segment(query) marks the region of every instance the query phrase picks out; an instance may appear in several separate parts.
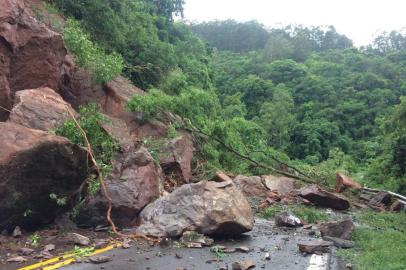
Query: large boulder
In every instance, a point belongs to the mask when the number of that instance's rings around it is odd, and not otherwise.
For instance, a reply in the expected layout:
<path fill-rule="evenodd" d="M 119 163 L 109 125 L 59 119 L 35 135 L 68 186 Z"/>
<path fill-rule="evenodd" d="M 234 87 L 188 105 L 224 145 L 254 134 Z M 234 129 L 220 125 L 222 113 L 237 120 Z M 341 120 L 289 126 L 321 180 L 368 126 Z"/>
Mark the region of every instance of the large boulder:
<path fill-rule="evenodd" d="M 296 184 L 295 180 L 287 177 L 270 175 L 258 176 L 250 176 L 238 175 L 233 180 L 237 187 L 243 192 L 245 196 L 250 197 L 256 197 L 265 198 L 269 196 L 272 197 L 272 192 L 275 192 L 280 195 L 285 195 L 295 190 L 296 190 L 297 182 Z"/>
<path fill-rule="evenodd" d="M 294 179 L 282 176 L 266 175 L 267 176 L 262 176 L 263 182 L 266 188 L 267 188 L 272 191 L 277 191 L 279 194 L 284 195 L 289 193 L 295 190 L 296 188 L 297 183 Z"/>
<path fill-rule="evenodd" d="M 13 102 L 15 92 L 25 89 L 31 89 L 46 86 L 56 90 L 63 88 L 63 85 L 67 83 L 71 66 L 67 58 L 67 52 L 61 35 L 51 30 L 44 24 L 37 20 L 29 8 L 25 6 L 24 1 L 14 0 L 0 0 L 0 79 L 0 106 L 10 109 Z M 6 120 L 9 114 L 4 110 L 0 110 L 0 120 Z"/>
<path fill-rule="evenodd" d="M 253 215 L 250 207 L 246 199 L 240 191 L 234 186 L 232 182 L 224 182 L 220 183 L 203 181 L 195 184 L 187 184 L 177 189 L 172 193 L 164 197 L 160 198 L 153 203 L 147 206 L 140 214 L 140 225 L 136 232 L 147 235 L 173 237 L 181 236 L 184 231 L 189 230 L 198 232 L 207 235 L 234 235 L 243 233 L 252 230 L 254 223 Z"/>
<path fill-rule="evenodd" d="M 183 132 L 177 137 L 169 140 L 165 142 L 159 150 L 158 156 L 160 164 L 166 176 L 172 177 L 175 176 L 177 180 L 181 182 L 180 184 L 189 183 L 192 176 L 191 162 L 192 162 L 194 148 L 193 147 L 192 137 L 189 133 Z"/>
<path fill-rule="evenodd" d="M 144 207 L 158 198 L 161 192 L 161 179 L 159 167 L 157 167 L 153 159 L 149 153 L 144 147 L 137 150 L 130 150 L 123 153 L 119 154 L 114 163 L 113 171 L 106 179 L 106 183 L 107 191 L 112 200 L 112 217 L 116 224 L 121 227 L 130 227 L 134 225 L 135 220 L 140 212 Z M 107 200 L 100 192 L 93 197 L 89 199 L 78 217 L 78 224 L 82 226 L 91 226 L 102 225 L 106 223 Z"/>
<path fill-rule="evenodd" d="M 317 206 L 326 207 L 338 210 L 345 210 L 349 208 L 350 204 L 348 200 L 343 196 L 322 190 L 318 185 L 311 185 L 300 190 L 300 196 L 305 199 Z"/>
<path fill-rule="evenodd" d="M 52 221 L 58 211 L 69 206 L 73 194 L 86 179 L 88 170 L 87 161 L 87 152 L 82 148 L 73 144 L 65 138 L 52 135 L 42 131 L 31 129 L 12 123 L 1 122 L 0 128 L 0 229 L 12 227 L 16 225 L 23 227 L 28 227 L 45 224 Z M 59 198 L 59 206 L 57 202 Z"/>
<path fill-rule="evenodd" d="M 344 191 L 347 188 L 353 189 L 357 189 L 358 190 L 362 188 L 361 184 L 360 184 L 349 177 L 341 173 L 336 173 L 336 192 L 340 192 Z"/>
<path fill-rule="evenodd" d="M 267 194 L 269 191 L 265 186 L 262 181 L 262 178 L 259 176 L 249 176 L 239 175 L 235 177 L 233 181 L 237 187 L 245 196 L 250 197 L 259 197 L 263 198 L 267 197 Z"/>
<path fill-rule="evenodd" d="M 8 121 L 25 126 L 30 128 L 43 130 L 46 131 L 53 129 L 61 125 L 66 120 L 70 119 L 70 116 L 67 110 L 71 110 L 71 113 L 75 114 L 73 108 L 66 102 L 62 98 L 62 97 L 50 88 L 45 87 L 43 88 L 25 90 L 17 92 L 15 98 L 15 104 L 10 114 Z"/>

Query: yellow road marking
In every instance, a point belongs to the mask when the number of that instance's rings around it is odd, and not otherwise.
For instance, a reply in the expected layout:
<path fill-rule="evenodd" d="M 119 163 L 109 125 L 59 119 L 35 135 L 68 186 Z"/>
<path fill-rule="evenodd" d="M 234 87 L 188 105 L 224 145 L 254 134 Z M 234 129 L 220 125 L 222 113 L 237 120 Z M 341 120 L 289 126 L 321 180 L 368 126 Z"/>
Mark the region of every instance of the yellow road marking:
<path fill-rule="evenodd" d="M 57 269 L 63 266 L 68 265 L 75 261 L 75 258 L 71 258 L 75 256 L 74 252 L 73 254 L 68 254 L 49 259 L 49 260 L 41 262 L 28 266 L 18 269 L 21 270 L 33 270 L 41 267 L 44 270 L 52 270 Z M 89 255 L 92 256 L 106 252 L 119 247 L 123 245 L 121 243 L 117 243 L 112 245 L 111 245 L 101 249 L 96 250 Z"/>

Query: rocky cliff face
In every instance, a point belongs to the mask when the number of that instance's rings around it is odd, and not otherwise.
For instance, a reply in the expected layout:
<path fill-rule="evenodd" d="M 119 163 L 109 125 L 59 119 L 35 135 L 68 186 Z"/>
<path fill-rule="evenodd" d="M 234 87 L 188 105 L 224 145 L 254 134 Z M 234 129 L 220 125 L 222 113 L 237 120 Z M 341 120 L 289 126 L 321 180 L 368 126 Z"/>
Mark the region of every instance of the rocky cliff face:
<path fill-rule="evenodd" d="M 0 0 L 0 21 L 0 106 L 11 109 L 16 91 L 47 86 L 59 92 L 68 81 L 71 68 L 71 62 L 67 56 L 67 51 L 64 45 L 62 36 L 46 27 L 44 24 L 38 22 L 24 2 L 20 0 Z M 8 112 L 4 110 L 0 110 L 0 120 L 6 120 L 8 116 Z"/>
<path fill-rule="evenodd" d="M 76 66 L 65 46 L 61 34 L 53 31 L 35 17 L 26 0 L 0 0 L 0 127 L 1 131 L 0 156 L 0 229 L 17 225 L 30 227 L 51 222 L 59 212 L 72 206 L 76 195 L 83 190 L 83 186 L 92 169 L 88 167 L 87 151 L 71 143 L 67 139 L 52 135 L 46 132 L 54 129 L 70 118 L 67 109 L 72 112 L 80 106 L 91 102 L 97 104 L 110 121 L 102 126 L 107 133 L 120 142 L 121 150 L 113 164 L 113 171 L 106 179 L 107 188 L 113 200 L 113 216 L 121 227 L 131 226 L 143 208 L 161 196 L 165 182 L 164 172 L 180 178 L 179 184 L 188 183 L 192 177 L 191 162 L 193 155 L 192 137 L 183 132 L 178 138 L 170 139 L 166 138 L 168 124 L 178 118 L 172 114 L 162 115 L 161 120 L 145 123 L 138 122 L 139 114 L 125 111 L 125 105 L 133 95 L 145 95 L 144 91 L 136 87 L 123 77 L 119 77 L 103 85 L 96 85 L 88 72 Z M 88 225 L 96 225 L 105 222 L 106 200 L 99 194 L 85 201 L 83 218 Z M 154 160 L 146 148 L 141 146 L 142 139 L 151 137 L 163 140 L 160 158 Z"/>

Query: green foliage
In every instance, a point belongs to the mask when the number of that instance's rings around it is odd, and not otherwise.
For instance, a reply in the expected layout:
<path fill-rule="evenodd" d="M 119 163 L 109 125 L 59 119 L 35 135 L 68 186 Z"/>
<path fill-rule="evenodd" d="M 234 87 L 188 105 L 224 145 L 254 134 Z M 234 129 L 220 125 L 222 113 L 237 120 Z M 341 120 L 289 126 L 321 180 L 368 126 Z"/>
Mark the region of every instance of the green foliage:
<path fill-rule="evenodd" d="M 69 18 L 63 30 L 64 42 L 68 49 L 75 57 L 78 64 L 90 71 L 93 75 L 96 82 L 99 83 L 110 81 L 121 73 L 123 68 L 123 60 L 121 56 L 115 53 L 107 54 L 99 47 L 91 41 L 89 35 L 83 31 L 79 22 Z"/>
<path fill-rule="evenodd" d="M 34 234 L 29 237 L 30 245 L 34 247 L 40 246 L 39 245 L 39 244 L 41 240 L 41 236 L 37 234 Z"/>
<path fill-rule="evenodd" d="M 209 71 L 207 67 L 209 60 L 205 44 L 192 33 L 184 24 L 173 22 L 173 15 L 182 15 L 183 9 L 183 0 L 55 0 L 53 1 L 65 16 L 72 17 L 80 22 L 83 27 L 90 35 L 93 42 L 98 44 L 110 52 L 118 52 L 123 58 L 125 63 L 124 74 L 140 87 L 146 89 L 152 86 L 156 87 L 164 81 L 167 75 L 176 70 L 180 69 L 186 77 L 186 82 L 205 88 L 209 88 Z M 174 82 L 168 83 L 170 88 Z"/>
<path fill-rule="evenodd" d="M 55 201 L 58 206 L 65 206 L 67 202 L 67 198 L 65 197 L 60 197 L 54 193 L 51 193 L 49 196 L 51 199 Z"/>
<path fill-rule="evenodd" d="M 176 124 L 170 124 L 168 127 L 167 134 L 167 138 L 172 139 L 176 138 L 178 135 L 175 125 Z"/>
<path fill-rule="evenodd" d="M 356 214 L 356 219 L 363 227 L 356 229 L 352 237 L 355 242 L 355 248 L 351 251 L 343 250 L 338 254 L 346 259 L 355 262 L 356 269 L 367 270 L 371 270 L 386 269 L 391 270 L 404 269 L 406 266 L 405 256 L 406 248 L 406 217 L 404 214 L 388 213 L 380 213 L 369 211 Z"/>
<path fill-rule="evenodd" d="M 275 206 L 269 207 L 263 210 L 260 214 L 263 218 L 269 219 L 273 219 L 276 215 L 282 212 L 286 212 L 286 211 L 291 213 L 303 221 L 309 223 L 324 222 L 328 220 L 328 215 L 320 210 L 314 207 L 310 207 L 301 205 L 283 205 L 279 206 Z"/>
<path fill-rule="evenodd" d="M 210 248 L 210 251 L 219 259 L 224 258 L 226 255 L 223 248 L 219 246 L 214 246 Z"/>
<path fill-rule="evenodd" d="M 82 257 L 87 257 L 91 256 L 95 249 L 94 247 L 81 247 L 75 246 L 72 251 L 66 253 L 70 254 L 74 254 L 74 257 L 77 259 L 84 258 Z"/>
<path fill-rule="evenodd" d="M 90 105 L 80 107 L 79 112 L 79 116 L 76 118 L 79 124 L 85 132 L 94 153 L 98 165 L 101 169 L 103 176 L 105 176 L 110 172 L 112 167 L 111 163 L 115 155 L 119 148 L 119 144 L 105 132 L 101 125 L 107 121 L 100 112 L 96 104 L 88 104 Z M 70 139 L 72 142 L 81 146 L 86 146 L 83 136 L 73 120 L 67 120 L 59 127 L 55 131 L 56 134 Z M 92 195 L 98 190 L 99 185 L 95 179 L 89 179 L 89 190 Z"/>

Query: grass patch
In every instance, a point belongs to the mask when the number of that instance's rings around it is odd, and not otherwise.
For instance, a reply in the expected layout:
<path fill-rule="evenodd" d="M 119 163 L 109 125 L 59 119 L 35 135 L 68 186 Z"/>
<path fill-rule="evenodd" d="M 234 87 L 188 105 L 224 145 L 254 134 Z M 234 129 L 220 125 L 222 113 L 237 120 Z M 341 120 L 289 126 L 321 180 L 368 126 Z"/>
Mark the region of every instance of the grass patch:
<path fill-rule="evenodd" d="M 393 213 L 378 213 L 370 211 L 356 214 L 356 221 L 362 225 L 360 228 L 356 229 L 351 239 L 355 242 L 355 249 L 349 250 L 340 250 L 338 255 L 347 260 L 353 262 L 358 270 L 379 270 L 383 269 L 390 270 L 406 270 L 406 215 Z"/>
<path fill-rule="evenodd" d="M 272 219 L 278 214 L 282 212 L 289 212 L 307 223 L 323 222 L 328 220 L 328 215 L 320 210 L 314 207 L 310 207 L 302 205 L 285 205 L 281 206 L 275 206 L 266 208 L 260 215 L 264 218 L 268 219 Z"/>

